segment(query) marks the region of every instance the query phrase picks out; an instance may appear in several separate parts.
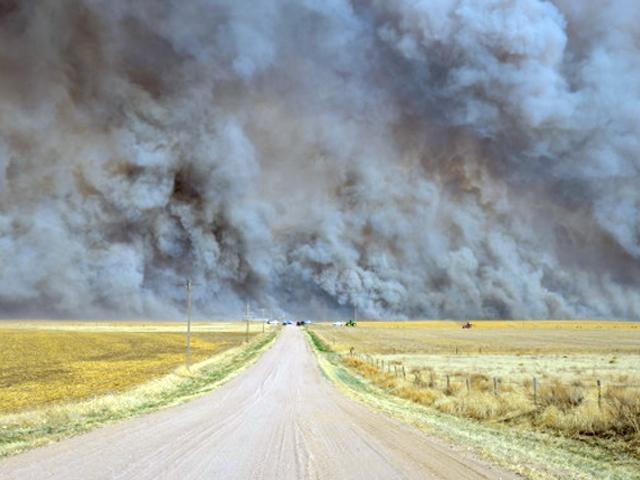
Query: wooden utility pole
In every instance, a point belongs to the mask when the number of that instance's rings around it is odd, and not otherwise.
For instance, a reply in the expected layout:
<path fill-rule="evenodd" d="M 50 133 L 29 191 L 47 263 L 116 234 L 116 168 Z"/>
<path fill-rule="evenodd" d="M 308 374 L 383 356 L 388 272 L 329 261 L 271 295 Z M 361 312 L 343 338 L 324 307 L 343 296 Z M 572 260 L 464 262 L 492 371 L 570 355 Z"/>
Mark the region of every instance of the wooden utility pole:
<path fill-rule="evenodd" d="M 245 341 L 248 342 L 249 340 L 249 325 L 250 311 L 250 307 L 249 302 L 246 302 L 245 309 L 246 329 Z"/>
<path fill-rule="evenodd" d="M 192 289 L 193 285 L 190 279 L 187 279 L 185 286 L 187 293 L 187 322 L 186 345 L 185 363 L 188 369 L 191 363 L 191 322 L 192 300 Z"/>

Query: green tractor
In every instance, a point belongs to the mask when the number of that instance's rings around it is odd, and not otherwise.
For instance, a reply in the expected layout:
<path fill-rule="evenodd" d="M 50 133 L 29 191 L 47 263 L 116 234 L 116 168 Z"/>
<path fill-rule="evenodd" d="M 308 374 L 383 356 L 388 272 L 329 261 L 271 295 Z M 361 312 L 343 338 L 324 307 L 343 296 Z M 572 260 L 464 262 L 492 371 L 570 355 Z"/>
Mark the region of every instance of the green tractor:
<path fill-rule="evenodd" d="M 348 321 L 346 322 L 345 326 L 348 327 L 356 327 L 357 309 L 354 305 L 353 307 L 352 318 Z"/>

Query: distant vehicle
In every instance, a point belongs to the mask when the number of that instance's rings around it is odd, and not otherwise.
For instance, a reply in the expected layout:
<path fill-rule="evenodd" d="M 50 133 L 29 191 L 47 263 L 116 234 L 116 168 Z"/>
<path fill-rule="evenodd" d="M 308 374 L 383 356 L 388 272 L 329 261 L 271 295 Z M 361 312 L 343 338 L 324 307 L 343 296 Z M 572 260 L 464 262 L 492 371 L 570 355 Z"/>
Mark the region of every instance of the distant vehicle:
<path fill-rule="evenodd" d="M 313 322 L 310 320 L 304 320 L 303 323 L 306 324 L 310 324 Z"/>
<path fill-rule="evenodd" d="M 303 326 L 307 323 L 304 321 L 297 321 L 296 324 L 296 326 Z"/>
<path fill-rule="evenodd" d="M 282 323 L 282 325 L 291 325 L 294 323 L 290 320 L 284 320 Z"/>
<path fill-rule="evenodd" d="M 471 329 L 473 325 L 473 324 L 467 321 L 467 322 L 462 325 L 462 328 L 465 329 Z"/>
<path fill-rule="evenodd" d="M 268 319 L 266 323 L 270 325 L 276 325 L 280 323 L 278 320 L 274 319 Z"/>
<path fill-rule="evenodd" d="M 336 321 L 332 323 L 332 325 L 338 327 L 345 326 L 345 322 L 340 321 Z"/>

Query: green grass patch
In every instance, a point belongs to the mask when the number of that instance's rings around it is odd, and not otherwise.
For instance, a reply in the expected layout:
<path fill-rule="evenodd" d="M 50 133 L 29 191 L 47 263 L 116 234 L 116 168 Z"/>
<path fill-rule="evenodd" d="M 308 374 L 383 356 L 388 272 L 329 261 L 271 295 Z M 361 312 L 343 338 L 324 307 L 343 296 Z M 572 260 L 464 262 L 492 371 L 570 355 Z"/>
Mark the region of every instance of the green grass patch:
<path fill-rule="evenodd" d="M 313 345 L 317 351 L 324 353 L 331 353 L 332 351 L 330 347 L 313 331 L 307 330 L 307 333 L 310 338 Z"/>

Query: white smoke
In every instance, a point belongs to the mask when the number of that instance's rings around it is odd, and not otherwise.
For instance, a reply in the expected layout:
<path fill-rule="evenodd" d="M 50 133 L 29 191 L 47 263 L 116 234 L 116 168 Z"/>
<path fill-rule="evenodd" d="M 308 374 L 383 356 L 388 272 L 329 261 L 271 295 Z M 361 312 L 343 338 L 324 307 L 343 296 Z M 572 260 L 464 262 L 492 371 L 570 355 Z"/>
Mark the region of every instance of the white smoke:
<path fill-rule="evenodd" d="M 637 182 L 640 160 L 640 26 L 640 3 L 630 0 L 420 0 L 260 0 L 249 3 L 226 0 L 167 1 L 63 0 L 51 2 L 0 0 L 0 310 L 1 314 L 175 316 L 185 301 L 179 286 L 187 277 L 195 281 L 195 307 L 203 316 L 239 311 L 245 299 L 266 307 L 323 313 L 356 306 L 366 315 L 377 317 L 637 318 L 640 314 L 640 197 Z"/>

